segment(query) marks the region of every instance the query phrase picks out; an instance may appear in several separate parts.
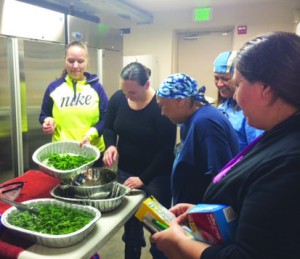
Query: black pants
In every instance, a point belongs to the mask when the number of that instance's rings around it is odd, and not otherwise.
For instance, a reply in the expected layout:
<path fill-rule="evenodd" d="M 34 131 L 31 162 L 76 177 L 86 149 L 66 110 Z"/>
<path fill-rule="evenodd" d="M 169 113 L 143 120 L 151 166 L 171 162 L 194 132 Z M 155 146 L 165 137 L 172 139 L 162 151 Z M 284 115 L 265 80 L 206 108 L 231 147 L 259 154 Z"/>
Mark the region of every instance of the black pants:
<path fill-rule="evenodd" d="M 165 208 L 170 208 L 172 198 L 171 191 L 170 176 L 160 176 L 154 178 L 147 186 L 143 186 L 141 189 L 145 192 L 147 197 L 153 195 Z M 143 230 L 143 225 L 134 215 L 125 223 L 124 228 L 124 233 L 122 239 L 125 243 L 127 245 L 135 247 L 145 247 L 146 243 Z M 154 259 L 162 258 L 166 258 L 155 246 L 151 246 L 150 251 Z M 128 178 L 132 176 L 132 175 L 119 169 L 118 172 L 119 181 L 124 182 Z"/>

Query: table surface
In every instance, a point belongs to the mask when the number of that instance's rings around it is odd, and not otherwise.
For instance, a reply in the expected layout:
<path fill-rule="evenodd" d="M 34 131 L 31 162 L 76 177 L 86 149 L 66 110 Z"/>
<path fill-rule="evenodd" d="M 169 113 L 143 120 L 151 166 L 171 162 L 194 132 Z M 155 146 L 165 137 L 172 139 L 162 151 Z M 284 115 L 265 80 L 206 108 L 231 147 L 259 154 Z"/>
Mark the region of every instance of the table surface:
<path fill-rule="evenodd" d="M 134 215 L 136 211 L 144 200 L 145 196 L 144 192 L 138 190 L 134 190 L 125 197 L 121 204 L 115 211 L 102 213 L 101 217 L 96 224 L 92 232 L 84 239 L 79 243 L 75 245 L 69 247 L 63 248 L 52 248 L 36 244 L 33 245 L 24 251 L 20 253 L 18 259 L 24 259 L 57 258 L 71 259 L 80 258 L 89 258 L 102 248 L 105 244 L 113 235 L 117 233 L 119 229 L 123 226 L 130 217 Z"/>

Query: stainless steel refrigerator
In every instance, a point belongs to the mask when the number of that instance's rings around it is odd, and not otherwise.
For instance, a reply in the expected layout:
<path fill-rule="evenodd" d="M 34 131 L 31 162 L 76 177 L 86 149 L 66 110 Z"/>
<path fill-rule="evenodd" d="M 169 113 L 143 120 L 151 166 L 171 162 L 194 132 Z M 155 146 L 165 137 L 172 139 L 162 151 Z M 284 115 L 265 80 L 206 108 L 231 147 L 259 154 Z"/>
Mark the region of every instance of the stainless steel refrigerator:
<path fill-rule="evenodd" d="M 74 40 L 82 40 L 87 44 L 90 58 L 88 69 L 90 72 L 98 74 L 99 78 L 105 89 L 109 97 L 117 90 L 119 89 L 119 78 L 123 65 L 123 36 L 120 30 L 111 28 L 104 24 L 98 24 L 76 17 L 68 15 L 66 20 L 67 26 L 67 41 L 70 42 Z"/>
<path fill-rule="evenodd" d="M 68 42 L 77 39 L 85 41 L 89 48 L 90 61 L 88 70 L 92 73 L 97 73 L 109 96 L 119 87 L 119 76 L 122 66 L 123 55 L 122 50 L 123 44 L 121 32 L 112 28 L 107 28 L 104 32 L 94 28 L 104 28 L 97 24 L 81 19 L 20 2 L 7 0 L 0 1 L 0 91 L 0 183 L 22 174 L 29 169 L 38 169 L 32 160 L 32 154 L 40 146 L 51 141 L 51 137 L 44 135 L 38 120 L 43 96 L 48 84 L 59 77 L 64 67 L 64 61 L 65 47 Z M 13 24 L 10 18 L 14 16 Z"/>

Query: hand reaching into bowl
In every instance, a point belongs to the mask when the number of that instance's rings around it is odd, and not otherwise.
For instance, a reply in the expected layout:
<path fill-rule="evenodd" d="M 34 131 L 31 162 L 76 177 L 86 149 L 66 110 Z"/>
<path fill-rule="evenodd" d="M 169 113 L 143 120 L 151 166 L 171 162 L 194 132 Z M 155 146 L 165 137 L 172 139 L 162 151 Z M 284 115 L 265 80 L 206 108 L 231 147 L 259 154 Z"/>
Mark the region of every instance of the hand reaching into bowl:
<path fill-rule="evenodd" d="M 131 189 L 135 189 L 140 188 L 144 185 L 140 178 L 138 177 L 129 177 L 123 184 Z"/>
<path fill-rule="evenodd" d="M 90 144 L 90 140 L 88 136 L 84 136 L 81 141 L 80 143 L 80 147 L 81 147 L 86 144 Z"/>
<path fill-rule="evenodd" d="M 116 147 L 115 146 L 111 146 L 109 147 L 108 147 L 104 154 L 103 159 L 104 164 L 109 167 L 113 165 L 113 163 L 117 161 L 118 157 L 118 152 Z"/>

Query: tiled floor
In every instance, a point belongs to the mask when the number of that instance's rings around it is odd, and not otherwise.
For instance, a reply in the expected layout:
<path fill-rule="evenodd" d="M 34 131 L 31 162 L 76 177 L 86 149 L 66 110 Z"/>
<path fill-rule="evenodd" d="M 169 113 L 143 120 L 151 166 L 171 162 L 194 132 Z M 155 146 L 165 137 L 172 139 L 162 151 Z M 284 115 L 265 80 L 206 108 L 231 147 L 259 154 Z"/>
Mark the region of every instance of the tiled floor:
<path fill-rule="evenodd" d="M 101 259 L 123 259 L 124 257 L 124 243 L 121 239 L 123 232 L 123 228 L 118 231 L 114 237 L 109 240 L 99 252 Z M 152 259 L 152 257 L 149 251 L 150 244 L 149 239 L 149 235 L 147 231 L 145 231 L 146 240 L 147 244 L 145 248 L 143 248 L 142 253 L 141 259 Z"/>

